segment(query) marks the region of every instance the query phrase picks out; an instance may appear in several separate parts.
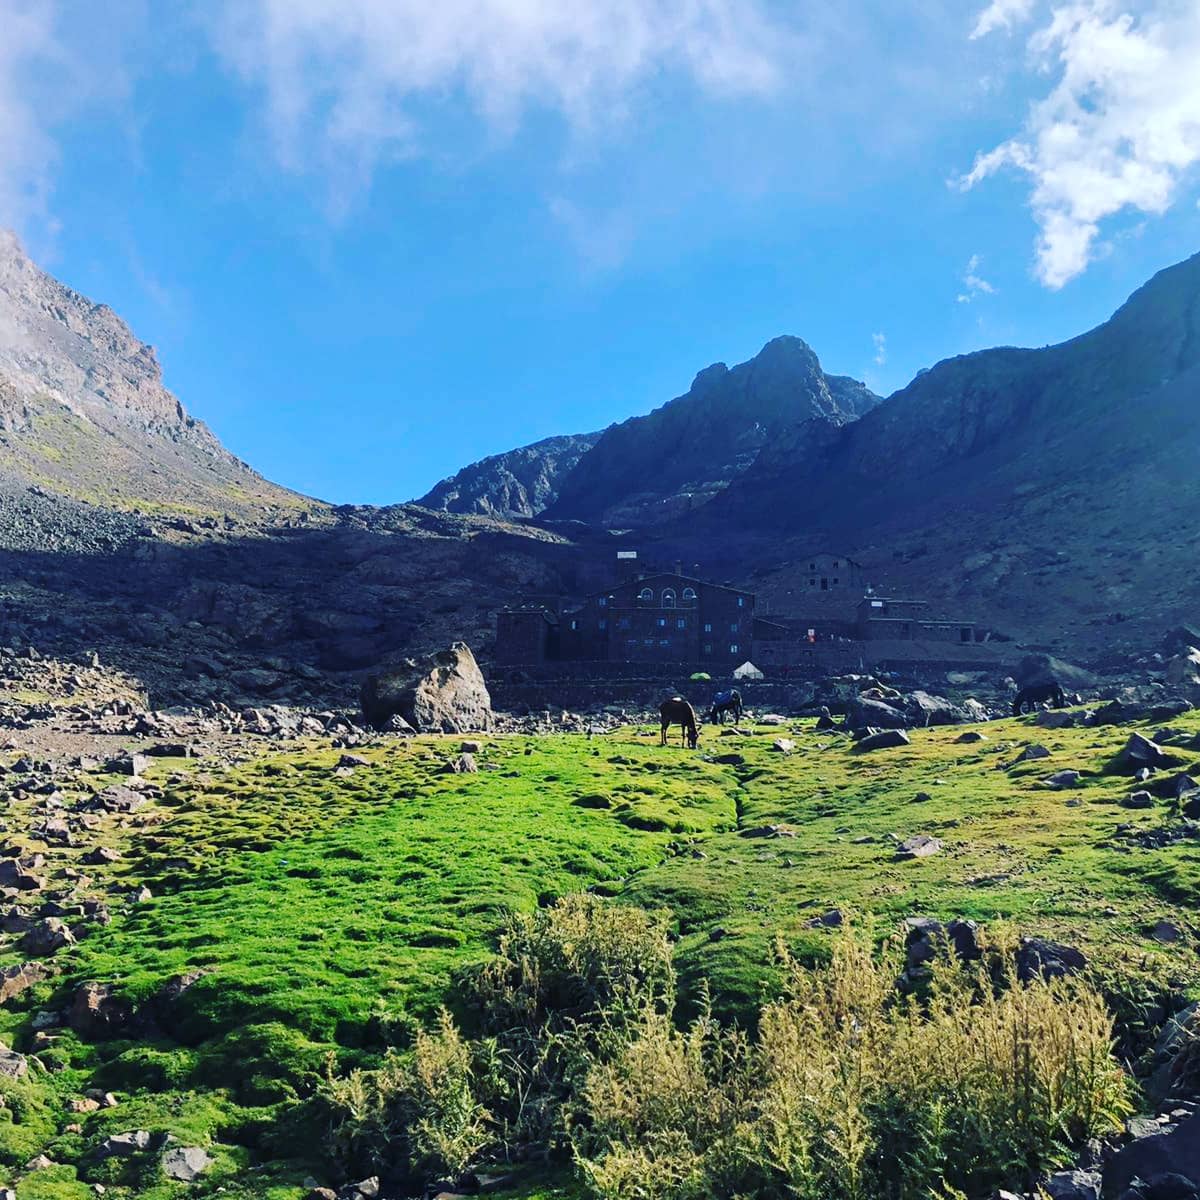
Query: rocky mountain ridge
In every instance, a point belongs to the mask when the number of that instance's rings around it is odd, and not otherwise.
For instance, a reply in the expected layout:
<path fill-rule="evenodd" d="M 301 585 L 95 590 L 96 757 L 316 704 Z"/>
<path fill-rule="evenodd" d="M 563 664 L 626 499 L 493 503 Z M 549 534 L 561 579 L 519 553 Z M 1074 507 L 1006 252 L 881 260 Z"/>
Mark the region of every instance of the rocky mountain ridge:
<path fill-rule="evenodd" d="M 226 450 L 203 423 L 189 415 L 165 386 L 153 348 L 140 341 L 108 305 L 94 303 L 34 265 L 13 234 L 0 231 L 0 482 L 0 490 L 32 486 L 80 501 L 124 511 L 207 513 L 214 516 L 262 517 L 317 507 L 316 503 L 266 480 Z"/>
<path fill-rule="evenodd" d="M 880 401 L 863 383 L 844 377 L 826 375 L 812 349 L 798 337 L 784 336 L 772 340 L 752 359 L 731 368 L 719 362 L 698 373 L 689 391 L 648 414 L 610 427 L 562 481 L 556 501 L 545 511 L 548 518 L 575 520 L 610 526 L 646 526 L 689 512 L 708 502 L 752 465 L 761 450 L 780 434 L 810 420 L 837 428 L 871 410 Z"/>

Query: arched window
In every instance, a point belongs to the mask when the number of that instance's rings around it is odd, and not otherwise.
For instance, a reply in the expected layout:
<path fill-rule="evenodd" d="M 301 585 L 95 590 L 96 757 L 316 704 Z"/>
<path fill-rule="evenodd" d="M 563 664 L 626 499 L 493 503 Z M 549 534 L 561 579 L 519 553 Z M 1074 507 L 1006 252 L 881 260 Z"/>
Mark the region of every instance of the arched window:
<path fill-rule="evenodd" d="M 662 608 L 674 608 L 676 603 L 676 594 L 674 589 L 670 588 L 665 588 L 662 593 Z"/>
<path fill-rule="evenodd" d="M 697 596 L 695 589 L 691 587 L 686 587 L 683 591 L 682 596 L 683 602 L 693 602 L 696 600 Z"/>
<path fill-rule="evenodd" d="M 639 600 L 644 603 L 650 603 L 653 599 L 653 590 L 647 587 L 642 589 L 639 594 Z"/>

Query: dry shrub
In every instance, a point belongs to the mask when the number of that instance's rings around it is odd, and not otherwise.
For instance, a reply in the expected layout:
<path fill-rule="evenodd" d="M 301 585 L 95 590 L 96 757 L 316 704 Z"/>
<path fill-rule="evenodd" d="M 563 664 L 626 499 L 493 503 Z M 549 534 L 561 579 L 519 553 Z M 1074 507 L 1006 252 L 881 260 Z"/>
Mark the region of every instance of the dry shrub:
<path fill-rule="evenodd" d="M 675 979 L 667 915 L 603 902 L 590 895 L 570 895 L 544 910 L 512 917 L 493 959 L 458 982 L 463 1006 L 474 1015 L 475 1038 L 468 1042 L 445 1012 L 434 1030 L 419 1032 L 409 1053 L 390 1053 L 378 1069 L 328 1077 L 322 1094 L 331 1112 L 331 1150 L 348 1167 L 370 1167 L 401 1175 L 460 1175 L 484 1156 L 509 1160 L 566 1153 L 565 1106 L 593 1061 L 606 1058 L 640 1032 L 646 1014 L 673 1008 Z"/>
<path fill-rule="evenodd" d="M 806 1200 L 907 1200 L 962 1188 L 971 1195 L 1005 1182 L 1023 1183 L 1043 1168 L 1065 1160 L 1070 1144 L 1117 1126 L 1128 1109 L 1128 1082 L 1112 1056 L 1112 1022 L 1099 995 L 1080 981 L 994 982 L 946 960 L 935 965 L 927 996 L 920 1000 L 895 994 L 898 960 L 891 949 L 877 959 L 863 935 L 840 934 L 829 966 L 810 970 L 788 962 L 788 995 L 763 1009 L 758 1039 L 750 1046 L 739 1033 L 717 1029 L 706 1015 L 683 1033 L 659 1017 L 648 1018 L 641 1036 L 609 1060 L 594 1062 L 582 1092 L 576 1147 L 583 1173 L 603 1200 L 689 1200 L 693 1197 L 740 1194 Z"/>
<path fill-rule="evenodd" d="M 476 1098 L 479 1089 L 474 1050 L 455 1027 L 448 1013 L 443 1010 L 434 1029 L 418 1031 L 412 1051 L 404 1056 L 390 1052 L 378 1070 L 356 1070 L 341 1079 L 329 1073 L 322 1091 L 336 1114 L 334 1148 L 345 1161 L 364 1162 L 390 1172 L 461 1175 L 491 1142 L 490 1116 Z"/>

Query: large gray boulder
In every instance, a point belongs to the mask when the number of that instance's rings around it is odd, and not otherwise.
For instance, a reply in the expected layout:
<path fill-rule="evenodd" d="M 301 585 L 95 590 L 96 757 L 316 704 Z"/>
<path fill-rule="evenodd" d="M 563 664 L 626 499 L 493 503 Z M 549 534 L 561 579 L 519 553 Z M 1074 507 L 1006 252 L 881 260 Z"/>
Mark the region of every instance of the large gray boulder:
<path fill-rule="evenodd" d="M 1200 1187 L 1200 1113 L 1188 1118 L 1175 1127 L 1135 1139 L 1121 1150 L 1104 1171 L 1104 1193 L 1105 1197 L 1122 1197 L 1137 1180 L 1150 1187 L 1173 1176 L 1187 1181 L 1195 1188 Z"/>
<path fill-rule="evenodd" d="M 399 716 L 416 731 L 424 733 L 464 733 L 490 730 L 493 723 L 491 701 L 483 675 L 470 649 L 465 643 L 456 642 L 449 648 L 418 661 L 408 660 L 400 666 L 368 677 L 363 684 L 360 699 L 365 721 L 375 728 L 385 728 L 392 716 Z"/>

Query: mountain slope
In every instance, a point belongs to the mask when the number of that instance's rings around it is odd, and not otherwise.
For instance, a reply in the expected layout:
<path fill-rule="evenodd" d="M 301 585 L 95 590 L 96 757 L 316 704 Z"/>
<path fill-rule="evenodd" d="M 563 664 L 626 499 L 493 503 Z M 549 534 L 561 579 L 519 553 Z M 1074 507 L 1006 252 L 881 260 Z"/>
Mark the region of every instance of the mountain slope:
<path fill-rule="evenodd" d="M 558 499 L 546 512 L 547 517 L 616 525 L 646 525 L 688 512 L 711 499 L 751 465 L 765 445 L 799 423 L 815 418 L 833 428 L 854 420 L 875 405 L 879 399 L 857 380 L 825 375 L 813 350 L 797 337 L 781 337 L 769 342 L 755 358 L 730 369 L 720 362 L 698 373 L 688 393 L 647 414 L 609 428 L 562 482 Z"/>
<path fill-rule="evenodd" d="M 0 489 L 12 493 L 34 484 L 51 493 L 120 510 L 245 516 L 312 506 L 313 502 L 267 481 L 224 449 L 204 424 L 189 416 L 163 383 L 153 348 L 139 341 L 111 309 L 81 296 L 32 264 L 13 235 L 0 231 Z"/>
<path fill-rule="evenodd" d="M 1048 640 L 1088 625 L 1097 648 L 1103 648 L 1108 624 L 1153 629 L 1194 610 L 1193 576 L 1200 521 L 1200 490 L 1194 484 L 1200 423 L 1200 255 L 1156 275 L 1101 327 L 1063 344 L 1036 350 L 1002 348 L 940 362 L 855 423 L 841 427 L 813 422 L 770 444 L 748 471 L 707 507 L 701 518 L 710 535 L 780 534 L 797 529 L 874 564 L 877 579 L 964 607 L 1016 632 L 1036 631 Z M 785 593 L 790 572 L 782 568 L 773 581 Z"/>
<path fill-rule="evenodd" d="M 556 500 L 561 482 L 602 435 L 593 433 L 551 437 L 530 445 L 482 459 L 440 482 L 416 503 L 422 507 L 457 513 L 525 517 L 537 516 Z"/>

